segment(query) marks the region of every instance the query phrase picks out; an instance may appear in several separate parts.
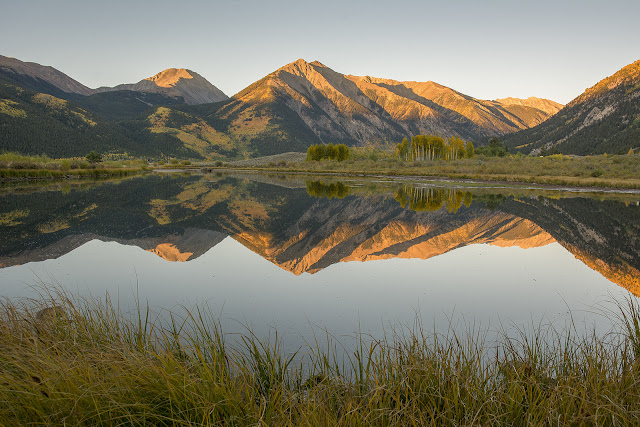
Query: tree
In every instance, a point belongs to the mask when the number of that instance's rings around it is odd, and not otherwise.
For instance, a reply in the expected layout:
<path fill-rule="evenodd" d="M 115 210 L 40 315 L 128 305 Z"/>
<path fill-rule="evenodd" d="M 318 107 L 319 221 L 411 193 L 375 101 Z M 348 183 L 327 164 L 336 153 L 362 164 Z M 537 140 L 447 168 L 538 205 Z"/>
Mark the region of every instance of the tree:
<path fill-rule="evenodd" d="M 337 159 L 338 161 L 342 161 L 348 159 L 350 155 L 350 149 L 344 144 L 339 144 L 336 146 L 337 152 Z"/>
<path fill-rule="evenodd" d="M 396 156 L 400 159 L 408 160 L 409 143 L 408 142 L 407 138 L 405 137 L 402 142 L 396 145 Z"/>
<path fill-rule="evenodd" d="M 102 155 L 93 150 L 86 156 L 86 160 L 93 164 L 97 163 L 102 162 Z"/>
<path fill-rule="evenodd" d="M 340 161 L 345 160 L 350 157 L 351 150 L 346 145 L 342 144 L 333 145 L 332 143 L 328 144 L 329 145 L 320 144 L 309 146 L 307 150 L 307 161 L 319 161 L 325 159 L 332 159 Z"/>
<path fill-rule="evenodd" d="M 467 142 L 464 149 L 465 151 L 465 157 L 470 158 L 472 158 L 475 154 L 474 146 L 472 142 L 470 141 L 468 142 Z"/>

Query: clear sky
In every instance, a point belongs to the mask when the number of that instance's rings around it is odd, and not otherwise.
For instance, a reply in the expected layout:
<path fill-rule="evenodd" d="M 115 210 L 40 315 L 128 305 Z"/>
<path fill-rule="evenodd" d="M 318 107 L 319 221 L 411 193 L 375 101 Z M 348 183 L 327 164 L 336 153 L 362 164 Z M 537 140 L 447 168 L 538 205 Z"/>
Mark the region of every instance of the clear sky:
<path fill-rule="evenodd" d="M 0 0 L 0 54 L 55 67 L 90 87 L 136 82 L 169 67 L 187 68 L 199 73 L 230 96 L 280 67 L 299 58 L 318 60 L 336 71 L 346 74 L 368 75 L 399 80 L 435 81 L 477 98 L 487 99 L 536 96 L 566 103 L 603 78 L 640 58 L 640 0 L 482 1 L 478 0 L 434 1 L 400 0 L 393 1 L 223 0 L 96 1 L 92 0 Z"/>

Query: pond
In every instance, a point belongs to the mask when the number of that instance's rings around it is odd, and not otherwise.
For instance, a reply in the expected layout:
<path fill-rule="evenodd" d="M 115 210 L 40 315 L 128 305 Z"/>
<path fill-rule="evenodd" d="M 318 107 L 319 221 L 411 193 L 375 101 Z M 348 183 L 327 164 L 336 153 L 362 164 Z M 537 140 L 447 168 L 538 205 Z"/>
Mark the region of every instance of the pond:
<path fill-rule="evenodd" d="M 45 287 L 57 286 L 74 294 L 103 298 L 107 295 L 125 310 L 135 306 L 137 301 L 159 313 L 205 306 L 218 316 L 225 332 L 251 331 L 262 337 L 276 331 L 288 348 L 297 348 L 319 332 L 341 337 L 359 332 L 379 336 L 390 330 L 420 324 L 427 329 L 443 330 L 478 325 L 491 331 L 551 324 L 561 329 L 571 323 L 578 329 L 607 328 L 602 306 L 640 292 L 640 198 L 639 194 L 593 193 L 449 182 L 382 178 L 376 179 L 220 173 L 216 174 L 156 174 L 110 182 L 7 187 L 0 188 L 0 296 L 7 298 L 35 297 Z"/>

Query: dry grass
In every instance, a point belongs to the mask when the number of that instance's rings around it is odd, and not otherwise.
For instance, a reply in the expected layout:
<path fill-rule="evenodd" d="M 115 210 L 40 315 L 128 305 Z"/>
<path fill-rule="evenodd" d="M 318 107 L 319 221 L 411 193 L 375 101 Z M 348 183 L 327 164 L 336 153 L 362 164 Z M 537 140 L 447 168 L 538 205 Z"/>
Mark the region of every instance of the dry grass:
<path fill-rule="evenodd" d="M 52 159 L 46 156 L 27 156 L 14 153 L 1 153 L 0 158 L 0 181 L 43 179 L 101 178 L 110 177 L 121 177 L 139 173 L 147 169 L 147 162 L 140 160 L 107 161 L 97 164 L 92 164 L 82 158 Z"/>
<path fill-rule="evenodd" d="M 406 333 L 394 333 L 381 340 L 355 338 L 354 351 L 344 360 L 339 360 L 336 342 L 323 345 L 313 343 L 296 355 L 286 355 L 277 340 L 260 340 L 249 331 L 232 342 L 224 335 L 215 316 L 205 309 L 196 308 L 182 317 L 172 314 L 165 323 L 150 320 L 154 314 L 142 306 L 132 313 L 122 313 L 108 301 L 84 300 L 62 294 L 37 302 L 4 301 L 0 311 L 0 425 L 436 425 L 637 425 L 640 421 L 640 312 L 635 298 L 620 306 L 619 313 L 610 313 L 620 329 L 604 336 L 576 334 L 574 330 L 563 332 L 537 327 L 489 345 L 482 334 L 472 331 L 466 334 L 428 334 L 418 327 Z"/>
<path fill-rule="evenodd" d="M 632 189 L 640 189 L 640 155 L 629 155 L 572 157 L 560 155 L 537 157 L 518 155 L 503 157 L 493 157 L 477 156 L 473 158 L 450 161 L 439 160 L 420 162 L 405 162 L 381 152 L 368 154 L 360 153 L 345 161 L 339 162 L 330 160 L 292 163 L 283 166 L 260 163 L 253 166 L 254 169 L 262 170 L 318 173 L 329 172 L 350 175 L 430 176 L 437 177 L 530 183 L 566 186 L 623 188 Z M 237 165 L 237 167 L 252 167 L 251 165 Z"/>

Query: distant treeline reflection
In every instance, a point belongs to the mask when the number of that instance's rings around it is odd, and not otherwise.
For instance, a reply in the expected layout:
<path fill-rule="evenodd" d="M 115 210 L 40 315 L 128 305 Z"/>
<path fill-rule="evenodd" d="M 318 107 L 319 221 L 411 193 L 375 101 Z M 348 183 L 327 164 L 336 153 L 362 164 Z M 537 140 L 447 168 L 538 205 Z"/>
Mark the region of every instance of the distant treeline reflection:
<path fill-rule="evenodd" d="M 436 211 L 445 208 L 451 213 L 455 213 L 464 205 L 469 208 L 473 200 L 482 203 L 490 210 L 496 210 L 506 198 L 500 194 L 478 194 L 474 196 L 471 192 L 452 188 L 418 187 L 405 185 L 396 189 L 393 194 L 395 200 L 404 208 L 408 208 L 415 211 Z M 307 194 L 315 198 L 342 199 L 353 193 L 351 187 L 340 182 L 326 183 L 319 181 L 306 181 Z"/>
<path fill-rule="evenodd" d="M 326 184 L 320 181 L 307 181 L 306 184 L 307 189 L 307 193 L 311 196 L 318 198 L 325 198 L 329 199 L 336 198 L 341 199 L 349 195 L 350 187 L 340 182 Z"/>
<path fill-rule="evenodd" d="M 440 209 L 444 206 L 450 212 L 456 213 L 464 203 L 468 208 L 471 204 L 473 197 L 471 192 L 452 189 L 425 187 L 414 187 L 406 185 L 401 187 L 394 192 L 394 199 L 399 202 L 403 208 L 408 206 L 410 210 L 419 211 L 436 211 Z"/>

